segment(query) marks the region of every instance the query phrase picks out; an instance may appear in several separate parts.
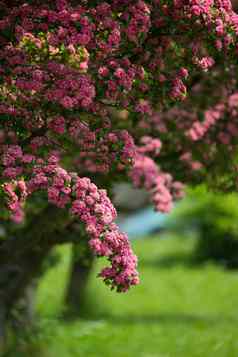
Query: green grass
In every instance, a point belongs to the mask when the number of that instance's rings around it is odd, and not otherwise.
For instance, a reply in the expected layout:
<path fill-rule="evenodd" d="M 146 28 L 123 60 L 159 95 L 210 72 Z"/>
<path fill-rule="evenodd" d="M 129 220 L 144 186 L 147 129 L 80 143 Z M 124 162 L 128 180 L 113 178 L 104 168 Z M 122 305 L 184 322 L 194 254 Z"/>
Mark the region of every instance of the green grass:
<path fill-rule="evenodd" d="M 90 313 L 88 319 L 81 319 L 65 322 L 59 317 L 63 307 L 63 295 L 69 261 L 69 249 L 65 247 L 61 248 L 63 260 L 57 267 L 49 271 L 41 282 L 38 295 L 39 331 L 27 339 L 19 339 L 17 352 L 9 353 L 9 357 L 134 357 L 238 357 L 238 311 L 237 307 L 238 291 L 238 273 L 234 271 L 227 271 L 211 264 L 200 266 L 192 266 L 189 257 L 193 247 L 193 239 L 174 238 L 158 239 L 154 238 L 141 240 L 134 243 L 134 249 L 139 257 L 139 268 L 141 276 L 141 284 L 126 294 L 119 294 L 109 291 L 93 274 L 88 292 L 89 298 Z M 99 270 L 98 264 L 94 269 Z"/>

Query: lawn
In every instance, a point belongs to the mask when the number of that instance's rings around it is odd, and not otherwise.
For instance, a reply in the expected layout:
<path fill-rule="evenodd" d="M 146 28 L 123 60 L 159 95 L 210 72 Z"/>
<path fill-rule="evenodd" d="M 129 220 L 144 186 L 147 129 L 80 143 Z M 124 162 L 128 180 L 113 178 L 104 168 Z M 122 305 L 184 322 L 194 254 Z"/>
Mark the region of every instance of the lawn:
<path fill-rule="evenodd" d="M 210 263 L 202 266 L 195 266 L 191 264 L 190 256 L 193 249 L 194 240 L 175 237 L 164 237 L 160 239 L 154 237 L 147 239 L 139 240 L 134 242 L 134 249 L 139 257 L 139 269 L 141 277 L 141 284 L 126 294 L 117 294 L 108 290 L 95 276 L 96 272 L 92 277 L 88 293 L 89 299 L 90 313 L 87 319 L 78 319 L 66 322 L 60 317 L 63 307 L 64 284 L 66 280 L 69 262 L 69 249 L 65 247 L 60 248 L 63 258 L 58 266 L 48 271 L 40 285 L 38 296 L 38 310 L 39 316 L 38 331 L 27 337 L 19 339 L 17 351 L 8 353 L 6 357 L 189 357 L 238 357 L 238 310 L 237 306 L 238 286 L 238 271 L 227 271 Z M 98 264 L 94 270 L 100 270 Z"/>

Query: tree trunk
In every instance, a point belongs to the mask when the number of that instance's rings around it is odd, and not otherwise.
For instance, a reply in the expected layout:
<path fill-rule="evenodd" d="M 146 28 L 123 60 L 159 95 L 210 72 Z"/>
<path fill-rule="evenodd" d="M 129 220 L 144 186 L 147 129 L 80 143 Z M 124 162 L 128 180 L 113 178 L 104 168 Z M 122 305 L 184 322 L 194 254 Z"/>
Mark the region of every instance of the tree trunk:
<path fill-rule="evenodd" d="M 35 300 L 38 283 L 38 278 L 34 278 L 29 284 L 26 288 L 23 295 L 19 300 L 14 309 L 13 315 L 12 318 L 12 323 L 14 323 L 14 328 L 19 329 L 30 327 L 32 326 L 34 322 L 35 312 Z"/>
<path fill-rule="evenodd" d="M 29 299 L 32 292 L 33 286 L 35 283 L 34 279 L 41 275 L 42 264 L 52 247 L 56 242 L 60 233 L 67 225 L 70 221 L 64 210 L 60 210 L 52 206 L 48 206 L 40 215 L 34 217 L 29 224 L 15 231 L 14 237 L 10 237 L 1 243 L 0 248 L 0 337 L 2 344 L 6 334 L 6 326 L 8 322 L 12 321 L 16 322 L 19 311 L 19 306 L 20 299 L 23 299 L 28 316 L 32 315 L 32 306 L 28 305 L 31 299 Z"/>
<path fill-rule="evenodd" d="M 69 311 L 75 313 L 83 314 L 87 308 L 85 304 L 87 300 L 87 289 L 91 271 L 92 271 L 94 261 L 94 257 L 88 244 L 88 240 L 86 236 L 80 236 L 80 242 L 72 246 L 72 251 L 71 268 L 68 285 L 66 296 L 66 303 Z"/>

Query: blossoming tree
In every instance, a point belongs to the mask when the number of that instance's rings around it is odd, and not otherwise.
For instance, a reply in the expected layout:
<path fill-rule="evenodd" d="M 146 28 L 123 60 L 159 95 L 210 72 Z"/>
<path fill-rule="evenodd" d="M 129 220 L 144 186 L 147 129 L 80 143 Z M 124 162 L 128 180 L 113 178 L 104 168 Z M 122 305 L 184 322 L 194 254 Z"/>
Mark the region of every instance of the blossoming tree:
<path fill-rule="evenodd" d="M 124 292 L 132 285 L 138 284 L 137 262 L 126 236 L 115 224 L 116 212 L 110 200 L 112 184 L 117 180 L 130 180 L 135 186 L 147 188 L 157 211 L 167 212 L 172 208 L 173 200 L 182 197 L 184 183 L 205 181 L 222 190 L 237 189 L 237 171 L 238 93 L 237 89 L 238 17 L 233 11 L 229 0 L 113 0 L 109 1 L 65 0 L 48 1 L 44 0 L 0 0 L 0 220 L 7 233 L 0 243 L 0 318 L 2 327 L 33 278 L 39 273 L 43 260 L 53 245 L 65 242 L 76 242 L 86 238 L 93 255 L 107 257 L 109 264 L 99 275 L 110 287 Z M 71 231 L 74 224 L 79 226 L 77 238 Z"/>

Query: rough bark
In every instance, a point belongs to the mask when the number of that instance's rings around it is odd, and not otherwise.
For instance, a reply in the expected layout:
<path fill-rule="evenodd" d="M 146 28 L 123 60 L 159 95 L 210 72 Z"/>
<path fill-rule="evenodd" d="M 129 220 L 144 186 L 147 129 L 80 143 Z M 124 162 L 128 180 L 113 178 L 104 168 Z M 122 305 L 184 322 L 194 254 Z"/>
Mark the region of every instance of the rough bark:
<path fill-rule="evenodd" d="M 16 231 L 13 237 L 9 237 L 1 243 L 0 248 L 0 334 L 1 342 L 3 342 L 5 336 L 7 323 L 14 317 L 14 309 L 17 310 L 20 299 L 30 295 L 30 290 L 34 284 L 34 279 L 40 275 L 43 261 L 48 254 L 50 250 L 56 243 L 62 239 L 61 232 L 66 228 L 70 221 L 64 210 L 60 210 L 52 206 L 48 206 L 41 214 L 32 218 L 31 222 L 24 227 Z M 32 313 L 30 306 L 27 305 L 28 313 Z"/>

